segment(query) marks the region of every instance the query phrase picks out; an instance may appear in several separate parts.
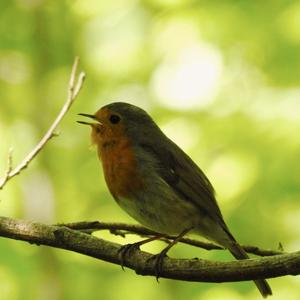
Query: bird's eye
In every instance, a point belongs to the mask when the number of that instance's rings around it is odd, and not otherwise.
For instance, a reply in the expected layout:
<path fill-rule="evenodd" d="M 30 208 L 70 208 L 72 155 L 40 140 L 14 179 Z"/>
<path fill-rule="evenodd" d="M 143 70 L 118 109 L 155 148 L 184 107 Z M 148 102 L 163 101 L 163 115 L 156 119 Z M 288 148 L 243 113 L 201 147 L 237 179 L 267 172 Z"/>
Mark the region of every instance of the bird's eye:
<path fill-rule="evenodd" d="M 109 119 L 112 124 L 116 124 L 120 122 L 119 121 L 122 119 L 117 115 L 113 115 L 115 114 L 111 115 Z"/>

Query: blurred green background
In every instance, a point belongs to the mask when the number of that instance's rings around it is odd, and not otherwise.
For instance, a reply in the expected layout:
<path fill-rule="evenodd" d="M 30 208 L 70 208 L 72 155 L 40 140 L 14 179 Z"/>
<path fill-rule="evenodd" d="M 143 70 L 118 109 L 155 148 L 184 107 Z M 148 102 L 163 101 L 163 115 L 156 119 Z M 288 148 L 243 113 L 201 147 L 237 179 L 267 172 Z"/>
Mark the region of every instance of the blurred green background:
<path fill-rule="evenodd" d="M 141 106 L 149 112 L 168 136 L 178 143 L 202 168 L 214 184 L 224 216 L 236 237 L 241 243 L 276 249 L 280 241 L 288 252 L 300 250 L 300 138 L 300 1 L 287 0 L 259 1 L 118 0 L 107 1 L 87 0 L 1 0 L 0 8 L 0 174 L 4 174 L 8 150 L 13 145 L 15 165 L 19 162 L 39 140 L 54 119 L 65 100 L 67 83 L 75 54 L 81 57 L 80 68 L 86 71 L 87 78 L 80 96 L 60 126 L 60 136 L 52 140 L 27 170 L 10 182 L 0 194 L 1 215 L 49 223 L 91 220 L 133 222 L 113 201 L 107 190 L 95 151 L 90 146 L 88 129 L 75 123 L 79 112 L 92 113 L 103 105 L 113 101 L 125 101 Z M 153 277 L 140 277 L 130 270 L 123 272 L 120 267 L 68 252 L 6 239 L 0 239 L 0 288 L 2 300 L 27 299 L 99 299 L 103 300 L 202 299 L 262 299 L 251 282 L 218 284 L 190 283 L 162 279 L 158 285 Z M 300 299 L 300 277 L 284 277 L 270 280 L 274 293 L 273 299 Z M 184 245 L 177 245 L 169 256 L 191 258 L 196 256 L 216 260 L 232 260 L 227 252 L 209 252 Z M 122 243 L 138 240 L 132 235 L 124 239 L 102 232 L 98 236 Z M 153 243 L 143 248 L 156 254 L 164 244 Z"/>

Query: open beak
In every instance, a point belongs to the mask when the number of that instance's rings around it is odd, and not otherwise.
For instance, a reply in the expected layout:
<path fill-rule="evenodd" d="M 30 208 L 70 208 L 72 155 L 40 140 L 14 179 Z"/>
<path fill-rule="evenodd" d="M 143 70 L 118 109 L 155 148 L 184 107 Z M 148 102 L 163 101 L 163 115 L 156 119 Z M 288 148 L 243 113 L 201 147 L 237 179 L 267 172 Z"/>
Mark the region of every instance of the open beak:
<path fill-rule="evenodd" d="M 94 123 L 82 121 L 76 121 L 81 124 L 93 126 L 96 125 L 100 125 L 98 124 L 102 125 L 102 123 L 98 120 L 97 119 L 95 115 L 88 114 L 82 113 L 77 114 L 79 115 L 90 118 L 97 121 L 97 123 Z"/>

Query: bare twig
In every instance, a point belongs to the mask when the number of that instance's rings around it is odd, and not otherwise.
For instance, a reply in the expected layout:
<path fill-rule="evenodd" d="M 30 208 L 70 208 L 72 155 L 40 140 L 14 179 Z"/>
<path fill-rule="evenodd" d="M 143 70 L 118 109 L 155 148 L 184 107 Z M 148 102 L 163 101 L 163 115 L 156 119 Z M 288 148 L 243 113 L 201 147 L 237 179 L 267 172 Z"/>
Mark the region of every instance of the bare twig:
<path fill-rule="evenodd" d="M 71 229 L 79 230 L 87 233 L 91 233 L 95 231 L 102 230 L 109 230 L 111 233 L 123 236 L 127 234 L 137 234 L 141 236 L 155 236 L 159 235 L 158 233 L 142 226 L 138 225 L 119 223 L 110 223 L 95 221 L 90 222 L 80 222 L 72 223 L 58 224 L 58 226 L 63 226 L 67 227 Z M 183 238 L 179 241 L 182 243 L 194 246 L 208 250 L 220 250 L 225 249 L 218 245 L 211 243 L 188 238 Z M 260 256 L 271 256 L 275 255 L 284 254 L 284 251 L 262 249 L 255 246 L 242 245 L 246 252 Z M 166 235 L 162 239 L 174 240 L 177 237 Z"/>
<path fill-rule="evenodd" d="M 19 165 L 12 169 L 12 164 L 11 166 L 12 157 L 10 153 L 9 157 L 8 170 L 5 175 L 0 181 L 0 191 L 10 179 L 17 175 L 23 170 L 28 167 L 30 163 L 44 147 L 51 138 L 57 135 L 54 131 L 70 108 L 77 96 L 82 86 L 83 82 L 85 78 L 85 73 L 81 72 L 78 77 L 76 84 L 75 81 L 79 59 L 80 58 L 76 57 L 72 69 L 70 79 L 68 87 L 68 92 L 67 99 L 64 105 L 55 120 L 41 140 L 23 160 Z"/>
<path fill-rule="evenodd" d="M 7 166 L 4 177 L 3 178 L 0 185 L 0 190 L 2 187 L 2 182 L 4 182 L 5 183 L 8 179 L 10 172 L 11 174 L 12 168 L 12 160 L 13 148 L 10 148 L 8 153 Z"/>
<path fill-rule="evenodd" d="M 0 217 L 0 236 L 6 237 L 12 239 L 25 241 L 39 245 L 46 245 L 79 253 L 98 259 L 120 265 L 123 263 L 126 267 L 133 269 L 138 274 L 156 276 L 155 261 L 150 259 L 152 255 L 138 249 L 133 249 L 126 257 L 125 261 L 122 262 L 119 254 L 121 245 L 107 241 L 85 233 L 62 226 L 56 226 L 8 218 L 4 217 Z M 165 278 L 188 281 L 211 282 L 227 282 L 251 280 L 266 278 L 271 278 L 288 275 L 300 275 L 300 250 L 299 252 L 289 253 L 267 257 L 239 261 L 221 262 L 212 261 L 201 259 L 177 259 L 165 257 L 163 265 L 163 269 L 160 275 Z"/>

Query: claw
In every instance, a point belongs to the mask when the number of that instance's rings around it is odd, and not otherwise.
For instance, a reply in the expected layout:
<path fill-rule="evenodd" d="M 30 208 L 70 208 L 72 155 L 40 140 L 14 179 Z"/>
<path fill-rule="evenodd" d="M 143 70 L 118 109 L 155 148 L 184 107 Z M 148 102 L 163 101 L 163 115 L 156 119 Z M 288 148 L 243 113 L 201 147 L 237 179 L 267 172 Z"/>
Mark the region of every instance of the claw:
<path fill-rule="evenodd" d="M 158 254 L 151 256 L 147 261 L 154 260 L 154 264 L 156 280 L 159 284 L 159 278 L 163 270 L 163 262 L 165 257 L 167 257 L 165 249 Z"/>
<path fill-rule="evenodd" d="M 152 241 L 160 239 L 160 238 L 164 236 L 161 234 L 156 235 L 158 236 L 153 236 L 144 240 L 131 244 L 124 245 L 118 250 L 118 254 L 120 262 L 120 264 L 123 270 L 124 270 L 124 266 L 125 260 L 126 255 L 133 250 L 139 250 L 141 246 Z M 162 260 L 163 260 L 163 258 L 166 254 L 168 250 L 164 249 L 159 255 L 160 255 L 164 256 L 158 260 Z M 162 267 L 162 261 L 161 261 L 160 266 L 159 272 L 157 272 L 157 281 L 159 277 L 159 273 L 161 273 Z"/>
<path fill-rule="evenodd" d="M 125 259 L 126 255 L 132 251 L 132 250 L 136 250 L 139 249 L 140 243 L 134 243 L 132 244 L 127 244 L 122 246 L 118 251 L 118 255 L 120 260 L 120 264 L 123 271 L 125 271 L 124 267 Z"/>
<path fill-rule="evenodd" d="M 184 230 L 171 242 L 171 243 L 158 254 L 151 256 L 148 260 L 154 259 L 154 261 L 155 273 L 157 282 L 159 282 L 159 278 L 163 270 L 163 263 L 164 259 L 167 255 L 167 253 L 183 236 L 189 232 L 192 228 L 188 228 Z"/>

